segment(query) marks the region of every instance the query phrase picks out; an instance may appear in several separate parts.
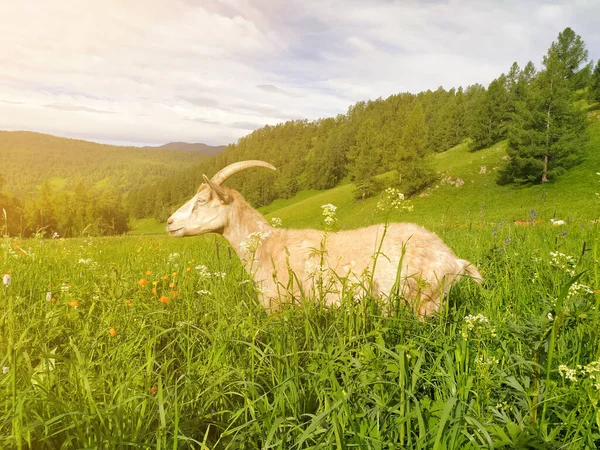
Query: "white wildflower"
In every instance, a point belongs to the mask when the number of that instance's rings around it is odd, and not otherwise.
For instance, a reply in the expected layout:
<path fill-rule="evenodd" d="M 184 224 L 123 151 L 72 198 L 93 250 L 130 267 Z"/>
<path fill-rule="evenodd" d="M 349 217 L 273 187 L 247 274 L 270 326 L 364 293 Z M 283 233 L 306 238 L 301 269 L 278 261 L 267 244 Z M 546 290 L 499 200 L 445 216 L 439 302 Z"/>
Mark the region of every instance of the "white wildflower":
<path fill-rule="evenodd" d="M 4 366 L 2 369 L 2 372 L 5 376 L 9 371 L 10 370 L 8 366 Z"/>
<path fill-rule="evenodd" d="M 88 265 L 92 263 L 94 261 L 90 258 L 86 259 L 80 258 L 78 262 L 80 264 Z"/>
<path fill-rule="evenodd" d="M 269 233 L 258 231 L 259 232 L 254 232 L 247 236 L 246 240 L 240 243 L 240 248 L 244 255 L 253 254 L 256 252 L 260 243 L 269 237 Z"/>
<path fill-rule="evenodd" d="M 52 234 L 52 239 L 56 239 L 60 238 L 60 235 L 56 232 L 54 232 L 53 236 Z"/>
<path fill-rule="evenodd" d="M 224 279 L 226 276 L 226 272 L 215 272 L 212 274 L 215 278 L 219 278 Z"/>
<path fill-rule="evenodd" d="M 577 264 L 576 259 L 572 256 L 559 252 L 550 252 L 551 259 L 550 264 L 555 267 L 563 271 L 567 274 L 571 276 L 575 276 L 575 268 Z"/>
<path fill-rule="evenodd" d="M 3 284 L 8 287 L 11 283 L 12 279 L 10 274 L 4 274 L 3 278 L 2 279 Z"/>
<path fill-rule="evenodd" d="M 547 318 L 549 321 L 553 321 L 554 319 L 554 318 L 551 312 L 549 312 L 547 316 Z"/>
<path fill-rule="evenodd" d="M 405 211 L 412 211 L 413 207 L 410 203 L 398 189 L 390 188 L 385 189 L 380 200 L 378 201 L 377 205 L 377 209 L 384 211 L 389 211 L 393 209 L 397 210 L 399 209 Z"/>
<path fill-rule="evenodd" d="M 209 278 L 211 277 L 211 273 L 205 265 L 199 265 L 194 268 L 197 270 L 200 277 L 201 278 Z"/>
<path fill-rule="evenodd" d="M 200 290 L 195 292 L 198 294 L 201 295 L 210 295 L 211 293 L 210 291 L 206 290 Z"/>
<path fill-rule="evenodd" d="M 324 217 L 324 222 L 327 227 L 331 228 L 336 222 L 337 221 L 336 214 L 337 207 L 335 205 L 331 204 L 326 204 L 321 206 L 322 210 L 322 213 Z"/>
<path fill-rule="evenodd" d="M 46 300 L 50 302 L 52 299 L 52 291 L 51 293 L 50 291 L 46 293 Z"/>
<path fill-rule="evenodd" d="M 577 380 L 576 376 L 577 372 L 576 369 L 570 369 L 568 366 L 564 365 L 560 365 L 558 369 L 561 376 L 562 377 L 568 379 L 568 380 L 573 382 L 577 382 Z"/>
<path fill-rule="evenodd" d="M 176 263 L 179 258 L 180 258 L 180 254 L 178 253 L 170 253 L 168 257 L 168 262 L 171 264 Z"/>
<path fill-rule="evenodd" d="M 270 221 L 271 226 L 275 228 L 282 227 L 282 221 L 281 219 L 277 217 L 273 217 Z"/>

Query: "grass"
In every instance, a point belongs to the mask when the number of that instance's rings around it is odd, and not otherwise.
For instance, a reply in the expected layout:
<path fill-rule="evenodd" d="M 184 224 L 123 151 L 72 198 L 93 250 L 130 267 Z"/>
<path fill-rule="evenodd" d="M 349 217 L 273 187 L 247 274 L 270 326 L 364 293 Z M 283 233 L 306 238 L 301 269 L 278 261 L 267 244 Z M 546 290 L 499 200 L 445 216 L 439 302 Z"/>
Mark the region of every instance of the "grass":
<path fill-rule="evenodd" d="M 509 223 L 489 225 L 476 221 L 438 231 L 457 254 L 476 263 L 485 274 L 486 283 L 481 287 L 465 279 L 451 291 L 447 307 L 440 316 L 421 322 L 402 309 L 395 317 L 382 314 L 376 301 L 369 298 L 359 304 L 345 298 L 341 308 L 325 309 L 312 302 L 271 315 L 265 314 L 245 273 L 225 241 L 210 236 L 180 240 L 147 236 L 66 240 L 2 240 L 0 273 L 10 272 L 12 283 L 0 286 L 0 368 L 0 448 L 374 448 L 565 448 L 593 448 L 600 443 L 597 420 L 599 394 L 588 374 L 571 383 L 560 375 L 558 365 L 585 366 L 600 358 L 598 343 L 600 290 L 600 225 L 584 221 L 571 222 L 564 230 L 542 224 L 522 228 Z M 567 298 L 561 292 L 572 278 L 549 253 L 556 250 L 573 257 L 578 280 L 596 294 L 580 289 Z M 486 320 L 467 318 L 481 314 Z"/>
<path fill-rule="evenodd" d="M 552 185 L 521 188 L 497 187 L 492 174 L 479 174 L 481 164 L 493 169 L 503 156 L 502 143 L 474 154 L 459 146 L 437 158 L 451 177 L 466 180 L 461 188 L 442 184 L 425 198 L 413 198 L 414 211 L 392 219 L 412 220 L 434 229 L 458 255 L 478 265 L 486 281 L 480 286 L 466 279 L 453 288 L 440 315 L 420 322 L 400 301 L 395 315 L 384 314 L 381 300 L 342 298 L 340 308 L 323 308 L 318 298 L 270 315 L 257 302 L 257 292 L 225 240 L 211 236 L 177 240 L 164 237 L 162 223 L 138 221 L 137 235 L 117 238 L 0 240 L 0 275 L 6 274 L 0 293 L 0 448 L 35 449 L 76 448 L 314 449 L 476 449 L 591 449 L 600 446 L 600 222 L 594 192 L 598 191 L 599 152 L 592 153 L 586 162 Z M 351 201 L 351 183 L 326 192 L 304 192 L 263 211 L 282 218 L 286 225 L 319 226 L 323 203 L 337 204 L 340 229 L 383 220 L 375 211 L 376 198 L 356 203 Z M 564 227 L 552 227 L 547 220 L 555 215 L 568 221 Z M 593 128 L 596 148 L 600 147 L 598 128 Z"/>

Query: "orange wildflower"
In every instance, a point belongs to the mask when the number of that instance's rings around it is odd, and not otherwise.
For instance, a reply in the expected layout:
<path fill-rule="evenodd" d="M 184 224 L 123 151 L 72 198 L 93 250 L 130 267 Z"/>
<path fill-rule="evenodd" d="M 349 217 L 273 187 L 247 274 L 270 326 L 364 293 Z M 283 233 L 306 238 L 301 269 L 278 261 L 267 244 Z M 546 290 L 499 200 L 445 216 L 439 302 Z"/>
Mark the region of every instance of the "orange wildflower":
<path fill-rule="evenodd" d="M 164 275 L 162 278 L 163 280 L 167 280 L 168 279 L 168 275 Z"/>
<path fill-rule="evenodd" d="M 172 275 L 174 277 L 175 277 L 179 274 L 177 272 L 173 272 Z"/>
<path fill-rule="evenodd" d="M 166 296 L 161 296 L 160 299 L 161 302 L 166 304 L 167 303 L 169 302 L 169 298 Z"/>
<path fill-rule="evenodd" d="M 157 391 L 157 387 L 156 386 L 152 386 L 150 389 L 150 393 L 153 395 L 155 395 Z"/>
<path fill-rule="evenodd" d="M 145 278 L 141 278 L 143 279 L 140 279 L 138 283 L 139 283 L 140 286 L 144 287 L 147 283 L 148 282 Z"/>
<path fill-rule="evenodd" d="M 157 294 L 157 290 L 156 288 L 152 288 L 152 294 L 156 295 Z"/>
<path fill-rule="evenodd" d="M 115 328 L 110 328 L 109 332 L 110 336 L 115 337 L 117 333 Z"/>
<path fill-rule="evenodd" d="M 69 305 L 70 306 L 74 308 L 76 308 L 78 305 L 78 301 L 76 300 L 74 300 L 70 302 Z"/>
<path fill-rule="evenodd" d="M 174 290 L 170 292 L 172 293 L 171 294 L 172 298 L 176 298 L 179 294 L 179 292 Z"/>
<path fill-rule="evenodd" d="M 175 285 L 175 283 L 171 282 L 169 285 L 170 288 L 173 288 Z"/>
<path fill-rule="evenodd" d="M 54 303 L 56 303 L 57 299 L 56 301 L 56 298 L 52 297 L 54 298 L 51 298 L 51 302 Z"/>
<path fill-rule="evenodd" d="M 152 273 L 152 271 L 150 270 L 146 270 L 145 274 L 147 275 L 151 275 Z"/>
<path fill-rule="evenodd" d="M 127 306 L 132 306 L 132 301 L 130 300 L 126 300 L 125 302 Z"/>
<path fill-rule="evenodd" d="M 186 270 L 186 272 L 190 272 L 191 271 L 191 267 L 187 267 Z"/>

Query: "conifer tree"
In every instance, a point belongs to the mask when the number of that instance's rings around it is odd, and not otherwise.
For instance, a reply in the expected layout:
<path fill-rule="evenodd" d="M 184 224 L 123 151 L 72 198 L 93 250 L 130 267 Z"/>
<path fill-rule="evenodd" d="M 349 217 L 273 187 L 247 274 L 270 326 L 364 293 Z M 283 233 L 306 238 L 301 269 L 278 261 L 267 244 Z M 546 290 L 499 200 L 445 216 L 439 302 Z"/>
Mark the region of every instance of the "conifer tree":
<path fill-rule="evenodd" d="M 587 140 L 585 112 L 573 103 L 574 86 L 573 79 L 579 67 L 588 58 L 583 41 L 568 27 L 559 34 L 557 41 L 552 43 L 543 61 L 543 69 L 535 78 L 523 101 L 517 103 L 517 109 L 509 134 L 508 154 L 512 158 L 500 174 L 500 182 L 539 182 L 544 183 L 560 175 L 579 161 Z"/>
<path fill-rule="evenodd" d="M 397 169 L 399 174 L 398 184 L 401 190 L 407 195 L 412 195 L 431 183 L 434 174 L 428 154 L 428 128 L 425 121 L 425 116 L 420 102 L 417 102 L 409 116 L 404 130 L 398 155 Z"/>

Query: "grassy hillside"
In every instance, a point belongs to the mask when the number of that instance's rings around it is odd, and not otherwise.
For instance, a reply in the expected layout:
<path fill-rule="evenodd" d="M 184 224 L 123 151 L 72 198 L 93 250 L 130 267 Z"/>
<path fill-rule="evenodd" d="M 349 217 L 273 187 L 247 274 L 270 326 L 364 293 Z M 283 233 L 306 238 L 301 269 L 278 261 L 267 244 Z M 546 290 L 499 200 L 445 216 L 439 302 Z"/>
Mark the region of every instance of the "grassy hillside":
<path fill-rule="evenodd" d="M 531 186 L 497 186 L 496 181 L 496 171 L 501 165 L 506 146 L 505 141 L 476 152 L 469 152 L 466 146 L 460 145 L 446 152 L 435 155 L 435 163 L 441 179 L 450 176 L 453 181 L 460 177 L 465 183 L 461 186 L 444 184 L 440 181 L 425 193 L 426 197 L 413 197 L 414 211 L 392 215 L 392 220 L 412 221 L 430 226 L 446 222 L 462 224 L 472 222 L 528 220 L 534 213 L 538 219 L 547 220 L 554 217 L 562 219 L 595 219 L 600 217 L 600 205 L 595 194 L 600 191 L 600 141 L 600 121 L 595 114 L 589 128 L 591 139 L 586 160 L 553 183 Z M 354 184 L 346 184 L 327 191 L 302 191 L 292 198 L 275 202 L 260 210 L 268 217 L 281 217 L 285 226 L 296 227 L 319 226 L 322 217 L 320 206 L 327 203 L 338 205 L 339 226 L 353 228 L 384 220 L 384 216 L 376 212 L 377 197 L 357 202 L 352 199 Z M 480 173 L 483 165 L 486 169 L 486 174 Z"/>
<path fill-rule="evenodd" d="M 0 131 L 0 171 L 5 181 L 4 190 L 19 197 L 32 192 L 46 179 L 50 179 L 54 188 L 67 189 L 78 179 L 83 180 L 87 185 L 102 188 L 110 186 L 125 191 L 135 185 L 161 180 L 170 175 L 198 163 L 207 157 L 209 153 L 171 149 L 127 147 L 102 144 L 81 140 L 64 138 L 39 133 L 20 131 Z"/>
<path fill-rule="evenodd" d="M 554 182 L 545 185 L 523 186 L 499 186 L 496 182 L 498 170 L 506 153 L 506 142 L 501 142 L 480 151 L 470 152 L 466 145 L 459 145 L 445 152 L 436 154 L 433 161 L 441 179 L 422 196 L 411 199 L 415 209 L 411 212 L 392 213 L 391 220 L 412 221 L 432 228 L 444 224 L 460 225 L 476 222 L 504 222 L 529 219 L 546 220 L 553 218 L 568 220 L 600 218 L 600 203 L 595 194 L 600 191 L 600 141 L 600 114 L 591 115 L 589 130 L 591 137 L 585 161 Z M 301 191 L 289 199 L 279 199 L 268 205 L 259 209 L 267 218 L 280 217 L 285 226 L 294 228 L 321 227 L 321 205 L 329 203 L 336 205 L 340 228 L 356 228 L 385 220 L 385 215 L 376 211 L 377 197 L 358 202 L 353 199 L 354 183 L 344 183 L 332 189 L 323 191 L 313 190 Z M 164 225 L 153 219 L 145 219 L 133 222 L 134 234 L 160 234 L 164 232 Z M 448 175 L 454 182 L 458 177 L 465 182 L 460 187 L 441 182 Z M 483 165 L 487 173 L 480 173 Z M 381 176 L 390 177 L 393 172 Z"/>

